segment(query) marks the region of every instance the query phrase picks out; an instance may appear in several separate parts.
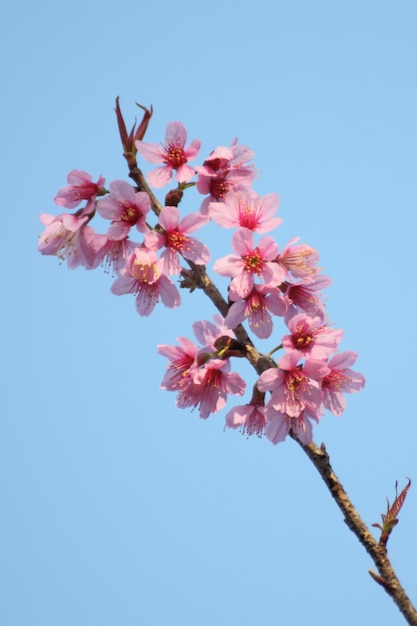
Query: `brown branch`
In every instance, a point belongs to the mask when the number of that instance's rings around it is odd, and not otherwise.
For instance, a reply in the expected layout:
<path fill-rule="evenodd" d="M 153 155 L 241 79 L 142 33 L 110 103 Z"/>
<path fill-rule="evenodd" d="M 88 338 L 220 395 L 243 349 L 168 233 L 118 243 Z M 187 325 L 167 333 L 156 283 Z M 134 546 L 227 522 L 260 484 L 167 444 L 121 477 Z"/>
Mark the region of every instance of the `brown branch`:
<path fill-rule="evenodd" d="M 300 442 L 294 434 L 290 433 L 292 437 L 301 447 L 316 468 L 326 485 L 337 505 L 343 513 L 345 522 L 349 528 L 356 536 L 372 559 L 380 575 L 370 570 L 368 571 L 372 577 L 387 593 L 392 599 L 410 625 L 417 626 L 417 612 L 398 579 L 385 550 L 373 536 L 359 515 L 333 470 L 324 443 L 319 449 L 314 442 L 307 444 Z"/>

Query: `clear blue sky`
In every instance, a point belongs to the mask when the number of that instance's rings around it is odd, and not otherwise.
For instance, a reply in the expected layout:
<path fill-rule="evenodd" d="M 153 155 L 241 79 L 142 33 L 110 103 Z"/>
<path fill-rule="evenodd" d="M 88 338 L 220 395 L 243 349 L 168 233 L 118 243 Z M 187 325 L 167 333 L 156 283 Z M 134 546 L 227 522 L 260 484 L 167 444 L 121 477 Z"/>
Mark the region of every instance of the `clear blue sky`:
<path fill-rule="evenodd" d="M 378 522 L 396 481 L 415 480 L 389 544 L 389 554 L 405 587 L 417 603 L 416 574 L 417 481 L 415 383 L 416 307 L 415 264 L 417 135 L 416 120 L 417 7 L 413 0 L 350 2 L 269 0 L 212 2 L 71 2 L 9 3 L 1 9 L 2 75 L 1 117 L 3 201 L 2 258 L 2 374 L 0 456 L 0 606 L 2 626 L 255 626 L 347 626 L 353 624 L 401 625 L 405 623 L 392 602 L 366 573 L 372 563 L 347 527 L 312 466 L 292 440 L 278 446 L 223 429 L 224 412 L 202 422 L 196 412 L 177 410 L 173 395 L 158 390 L 167 362 L 156 353 L 156 343 L 175 343 L 176 336 L 190 336 L 194 319 L 210 319 L 214 311 L 202 298 L 184 298 L 184 306 L 173 312 L 161 306 L 148 320 L 138 317 L 131 297 L 110 294 L 111 278 L 101 272 L 72 271 L 36 251 L 40 212 L 58 212 L 52 200 L 73 167 L 110 180 L 127 177 L 112 110 L 117 94 L 129 123 L 138 113 L 134 101 L 156 108 L 147 139 L 161 142 L 168 121 L 182 120 L 192 137 L 201 138 L 205 153 L 236 138 L 253 149 L 260 176 L 255 187 L 259 194 L 278 192 L 283 223 L 276 235 L 280 246 L 296 235 L 320 251 L 321 263 L 334 282 L 328 292 L 328 312 L 336 327 L 345 329 L 343 348 L 359 352 L 357 367 L 367 378 L 366 390 L 348 398 L 348 408 L 340 419 L 327 415 L 315 432 L 316 443 L 325 442 L 335 469 L 366 523 Z M 213 256 L 228 254 L 227 237 L 211 242 Z"/>

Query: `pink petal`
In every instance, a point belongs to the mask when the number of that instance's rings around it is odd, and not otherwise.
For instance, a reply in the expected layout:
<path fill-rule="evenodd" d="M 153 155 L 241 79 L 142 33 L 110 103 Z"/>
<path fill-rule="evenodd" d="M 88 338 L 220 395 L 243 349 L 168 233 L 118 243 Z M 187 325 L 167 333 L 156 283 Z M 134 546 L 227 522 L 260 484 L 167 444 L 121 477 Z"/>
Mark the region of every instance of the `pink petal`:
<path fill-rule="evenodd" d="M 267 438 L 275 445 L 282 441 L 284 441 L 289 432 L 289 428 L 288 421 L 285 415 L 280 412 L 267 408 L 266 415 L 267 421 L 266 430 L 265 430 Z"/>
<path fill-rule="evenodd" d="M 193 168 L 186 164 L 184 164 L 177 169 L 176 178 L 179 183 L 189 182 L 194 176 L 195 172 L 194 168 Z"/>
<path fill-rule="evenodd" d="M 180 295 L 176 287 L 169 278 L 162 274 L 158 282 L 158 286 L 161 299 L 164 305 L 169 308 L 174 308 L 180 305 Z"/>
<path fill-rule="evenodd" d="M 151 171 L 147 173 L 146 177 L 151 186 L 156 188 L 160 188 L 164 186 L 169 183 L 172 179 L 172 168 L 167 165 L 166 166 L 162 166 Z"/>
<path fill-rule="evenodd" d="M 187 139 L 187 132 L 184 126 L 180 121 L 174 121 L 167 124 L 166 132 L 165 137 L 166 144 L 168 147 L 171 143 L 177 146 L 184 147 L 185 143 Z"/>
<path fill-rule="evenodd" d="M 181 220 L 179 226 L 181 232 L 191 233 L 193 232 L 210 221 L 209 217 L 205 216 L 200 213 L 190 213 Z"/>
<path fill-rule="evenodd" d="M 180 213 L 178 208 L 173 206 L 165 206 L 162 210 L 159 216 L 159 222 L 162 227 L 167 231 L 174 230 L 178 226 L 180 219 Z"/>
<path fill-rule="evenodd" d="M 232 248 L 236 254 L 243 256 L 248 254 L 252 252 L 254 248 L 254 237 L 252 231 L 245 228 L 242 228 L 235 232 L 232 238 Z"/>
<path fill-rule="evenodd" d="M 153 143 L 149 143 L 141 141 L 135 141 L 135 145 L 137 150 L 142 157 L 146 160 L 151 163 L 163 163 L 166 155 L 166 150 L 161 145 Z"/>

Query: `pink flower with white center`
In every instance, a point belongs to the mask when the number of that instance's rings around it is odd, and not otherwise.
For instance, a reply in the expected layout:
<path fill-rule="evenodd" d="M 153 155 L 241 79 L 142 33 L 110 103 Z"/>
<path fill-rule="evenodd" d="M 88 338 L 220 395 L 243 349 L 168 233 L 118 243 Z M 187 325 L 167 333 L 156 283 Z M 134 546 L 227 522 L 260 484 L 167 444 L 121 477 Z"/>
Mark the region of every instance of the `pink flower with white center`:
<path fill-rule="evenodd" d="M 302 411 L 307 410 L 309 415 L 318 420 L 322 410 L 322 399 L 320 387 L 320 382 L 329 373 L 329 369 L 323 361 L 308 359 L 303 366 L 299 364 L 301 353 L 293 351 L 281 357 L 278 362 L 278 368 L 270 368 L 262 373 L 257 383 L 258 389 L 265 392 L 270 390 L 272 395 L 268 404 L 275 410 L 288 415 L 290 417 L 298 417 Z"/>
<path fill-rule="evenodd" d="M 209 215 L 219 225 L 226 228 L 246 228 L 254 232 L 263 233 L 269 232 L 277 227 L 282 223 L 282 219 L 277 217 L 273 217 L 278 208 L 279 202 L 279 198 L 277 194 L 273 193 L 261 197 L 253 191 L 239 185 L 229 192 L 224 202 L 210 202 L 208 209 Z"/>
<path fill-rule="evenodd" d="M 139 315 L 144 316 L 150 315 L 160 298 L 165 306 L 169 308 L 174 308 L 180 304 L 180 298 L 178 290 L 168 277 L 162 273 L 162 269 L 159 263 L 156 253 L 143 247 L 137 247 L 135 251 L 128 259 L 125 267 L 122 271 L 122 275 L 116 279 L 111 288 L 112 293 L 116 295 L 123 295 L 129 293 L 136 294 L 136 308 Z"/>
<path fill-rule="evenodd" d="M 231 286 L 242 299 L 248 296 L 252 290 L 255 283 L 255 277 L 260 278 L 266 283 L 270 283 L 274 286 L 278 285 L 282 282 L 284 274 L 282 269 L 277 264 L 272 262 L 278 252 L 278 247 L 272 237 L 267 236 L 261 239 L 257 246 L 254 245 L 254 237 L 252 232 L 245 228 L 243 228 L 234 233 L 232 240 L 232 248 L 237 255 L 228 255 L 216 261 L 213 267 L 214 271 L 223 276 L 227 276 L 232 277 L 232 281 Z"/>
<path fill-rule="evenodd" d="M 101 175 L 96 183 L 92 183 L 92 176 L 86 172 L 74 169 L 68 174 L 67 179 L 69 185 L 59 189 L 54 200 L 57 205 L 71 209 L 76 207 L 84 200 L 91 200 L 95 199 L 97 195 L 102 195 L 106 192 L 103 186 L 106 180 Z"/>
<path fill-rule="evenodd" d="M 88 268 L 96 267 L 95 263 L 96 255 L 99 244 L 97 241 L 97 235 L 93 229 L 87 225 L 91 215 L 88 211 L 81 211 L 77 214 L 63 214 L 56 216 L 45 214 L 40 214 L 40 220 L 46 227 L 39 239 L 38 246 L 38 250 L 44 255 L 55 255 L 62 259 L 66 259 L 69 268 L 74 269 L 80 266 L 84 266 Z"/>
<path fill-rule="evenodd" d="M 198 352 L 197 346 L 184 337 L 177 338 L 181 346 L 171 346 L 164 344 L 158 345 L 158 353 L 168 358 L 170 362 L 161 385 L 161 388 L 171 391 L 183 392 L 190 387 L 194 387 L 193 376 L 196 365 L 196 359 Z"/>
<path fill-rule="evenodd" d="M 346 401 L 342 393 L 356 393 L 364 387 L 365 383 L 365 379 L 363 375 L 350 369 L 351 366 L 356 362 L 357 354 L 352 351 L 346 351 L 336 355 L 327 363 L 330 372 L 323 378 L 322 385 L 322 390 L 324 406 L 337 416 L 342 414 L 346 406 Z"/>
<path fill-rule="evenodd" d="M 129 234 L 131 228 L 135 225 L 139 232 L 144 233 L 148 230 L 146 223 L 146 218 L 151 208 L 151 204 L 148 194 L 144 192 L 136 192 L 134 188 L 126 182 L 121 180 L 117 180 L 110 183 L 110 195 L 104 198 L 97 203 L 97 211 L 101 217 L 111 221 L 111 225 L 108 230 L 108 237 L 112 240 L 118 240 L 126 238 Z"/>
<path fill-rule="evenodd" d="M 141 141 L 135 141 L 136 148 L 143 158 L 152 163 L 163 163 L 164 165 L 148 173 L 147 178 L 150 184 L 154 187 L 159 188 L 164 186 L 172 180 L 173 170 L 176 170 L 176 178 L 179 183 L 184 183 L 190 181 L 193 177 L 195 173 L 195 169 L 186 164 L 198 156 L 201 144 L 200 140 L 194 139 L 186 149 L 185 145 L 187 138 L 187 133 L 185 128 L 181 122 L 170 122 L 167 126 L 165 138 L 165 146 Z"/>
<path fill-rule="evenodd" d="M 342 339 L 344 334 L 342 330 L 332 329 L 326 324 L 323 324 L 322 317 L 310 317 L 303 313 L 291 318 L 287 323 L 291 335 L 285 335 L 282 339 L 282 345 L 287 352 L 294 350 L 301 352 L 305 358 L 311 358 L 321 360 L 326 360 L 332 353 L 336 352 L 338 345 Z"/>
<path fill-rule="evenodd" d="M 266 436 L 275 445 L 284 440 L 291 430 L 303 444 L 309 444 L 312 440 L 312 425 L 304 410 L 296 417 L 291 417 L 279 411 L 277 411 L 270 406 L 266 406 L 266 413 L 267 422 L 266 427 Z"/>
<path fill-rule="evenodd" d="M 305 244 L 292 245 L 300 239 L 299 237 L 295 237 L 284 247 L 281 253 L 277 256 L 276 261 L 285 269 L 287 277 L 291 273 L 293 277 L 303 279 L 310 279 L 316 275 L 320 270 L 317 266 L 319 255 L 316 250 Z"/>
<path fill-rule="evenodd" d="M 269 338 L 273 329 L 272 319 L 270 313 L 280 316 L 284 316 L 287 305 L 278 288 L 267 285 L 259 285 L 255 284 L 252 290 L 246 298 L 241 299 L 234 289 L 229 289 L 229 299 L 234 302 L 230 307 L 224 322 L 229 328 L 234 329 L 247 318 L 252 331 L 258 338 Z"/>
<path fill-rule="evenodd" d="M 255 176 L 254 166 L 246 164 L 253 157 L 254 153 L 245 146 L 237 145 L 236 139 L 229 148 L 221 146 L 215 149 L 204 162 L 203 166 L 197 166 L 196 171 L 198 172 L 197 187 L 200 194 L 210 194 L 203 202 L 200 208 L 200 213 L 207 215 L 209 203 L 223 201 L 234 186 L 238 184 L 242 185 L 246 188 L 250 186 Z"/>
<path fill-rule="evenodd" d="M 243 379 L 236 373 L 230 371 L 230 360 L 211 359 L 196 371 L 193 378 L 195 384 L 192 388 L 188 388 L 177 400 L 177 404 L 181 408 L 188 406 L 199 406 L 200 417 L 206 419 L 210 414 L 218 411 L 226 405 L 227 399 L 227 395 L 243 395 L 246 385 Z"/>
<path fill-rule="evenodd" d="M 169 206 L 165 206 L 162 210 L 159 216 L 159 224 L 162 228 L 164 232 L 150 231 L 145 235 L 145 243 L 148 248 L 156 250 L 165 246 L 165 250 L 161 255 L 160 260 L 164 271 L 169 274 L 178 274 L 181 270 L 179 255 L 194 262 L 198 265 L 204 265 L 210 260 L 210 254 L 208 248 L 196 238 L 187 236 L 203 225 L 208 223 L 209 219 L 199 213 L 192 213 L 180 220 L 180 213 L 177 207 Z"/>
<path fill-rule="evenodd" d="M 313 317 L 320 317 L 323 321 L 326 317 L 325 306 L 322 297 L 321 291 L 331 284 L 331 280 L 328 276 L 318 275 L 312 279 L 295 283 L 284 282 L 280 287 L 284 294 L 284 298 L 288 303 L 288 307 L 285 320 L 287 321 L 300 312 L 305 312 Z"/>

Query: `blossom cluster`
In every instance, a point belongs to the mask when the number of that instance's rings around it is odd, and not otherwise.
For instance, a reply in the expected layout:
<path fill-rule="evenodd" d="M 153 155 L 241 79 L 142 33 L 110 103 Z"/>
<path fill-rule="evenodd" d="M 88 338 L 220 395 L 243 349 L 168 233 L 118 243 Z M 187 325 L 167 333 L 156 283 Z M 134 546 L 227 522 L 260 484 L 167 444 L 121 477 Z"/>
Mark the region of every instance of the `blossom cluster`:
<path fill-rule="evenodd" d="M 248 435 L 264 433 L 274 443 L 284 440 L 290 432 L 306 444 L 312 440 L 312 421 L 317 423 L 327 409 L 336 416 L 345 410 L 344 394 L 359 391 L 365 384 L 363 376 L 351 369 L 358 356 L 352 351 L 337 352 L 344 331 L 332 328 L 327 318 L 322 291 L 330 282 L 318 266 L 319 256 L 316 250 L 294 238 L 280 249 L 271 233 L 283 220 L 276 216 L 280 199 L 274 192 L 261 197 L 251 188 L 256 176 L 252 151 L 234 140 L 229 147 L 219 146 L 208 155 L 201 165 L 189 165 L 200 154 L 201 142 L 196 138 L 187 146 L 187 129 L 178 121 L 167 125 L 164 144 L 146 143 L 141 135 L 127 135 L 122 121 L 122 138 L 125 148 L 159 166 L 147 174 L 148 185 L 134 186 L 122 180 L 113 180 L 106 189 L 102 175 L 94 183 L 91 174 L 76 169 L 69 173 L 66 186 L 58 190 L 54 203 L 75 212 L 57 215 L 42 214 L 40 218 L 45 227 L 38 244 L 41 254 L 59 256 L 72 269 L 82 266 L 89 270 L 102 266 L 115 277 L 111 289 L 114 295 L 134 294 L 137 312 L 142 316 L 150 315 L 159 301 L 169 308 L 180 306 L 180 296 L 174 277 L 192 291 L 196 285 L 193 269 L 211 261 L 208 247 L 192 234 L 211 221 L 221 227 L 234 230 L 231 239 L 231 252 L 213 263 L 213 272 L 229 279 L 227 315 L 214 317 L 214 322 L 198 321 L 192 325 L 199 346 L 185 337 L 179 337 L 177 346 L 159 345 L 158 352 L 169 360 L 161 388 L 177 392 L 176 404 L 180 408 L 197 407 L 203 419 L 225 407 L 229 395 L 243 396 L 247 384 L 240 375 L 232 371 L 232 359 L 245 357 L 247 348 L 234 332 L 244 323 L 259 340 L 273 338 L 276 318 L 280 318 L 286 329 L 266 358 L 270 365 L 258 373 L 249 403 L 234 406 L 226 415 L 226 428 L 239 428 Z M 182 216 L 178 207 L 185 191 L 193 185 L 203 197 L 199 210 Z M 172 182 L 175 176 L 177 186 L 166 195 L 165 206 L 155 204 L 152 188 L 159 189 Z M 96 215 L 109 222 L 106 233 L 97 233 L 90 224 Z M 275 362 L 271 356 L 278 348 L 284 353 Z M 157 224 L 149 224 L 152 211 L 157 215 Z"/>

